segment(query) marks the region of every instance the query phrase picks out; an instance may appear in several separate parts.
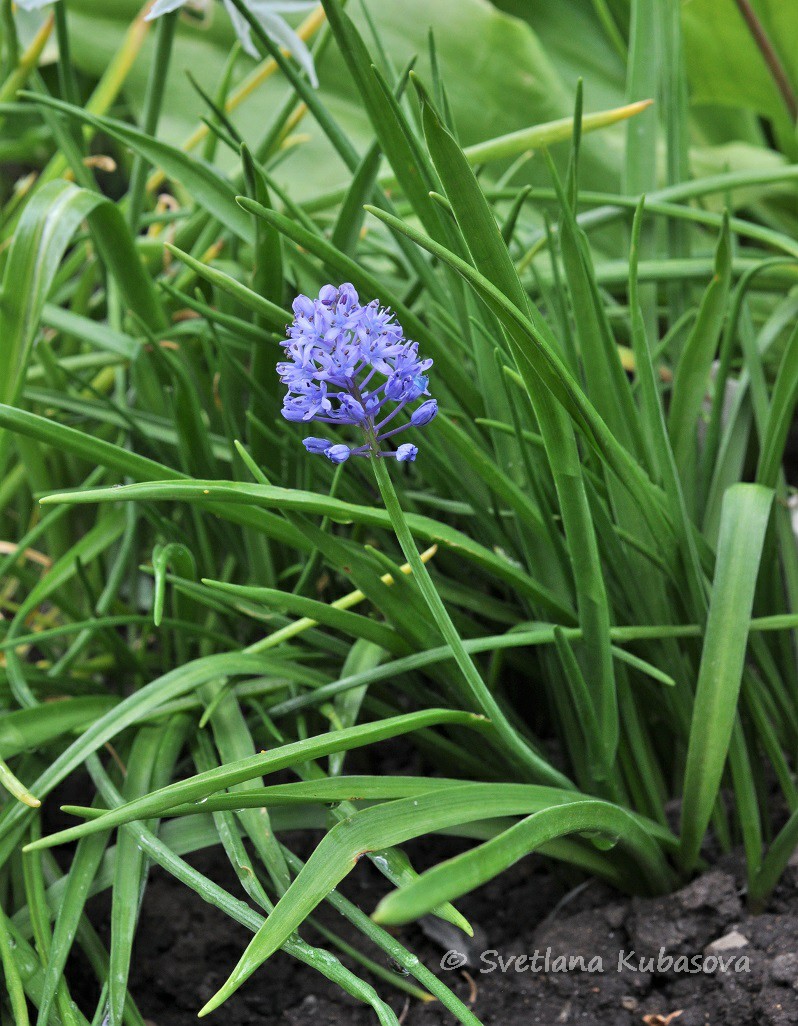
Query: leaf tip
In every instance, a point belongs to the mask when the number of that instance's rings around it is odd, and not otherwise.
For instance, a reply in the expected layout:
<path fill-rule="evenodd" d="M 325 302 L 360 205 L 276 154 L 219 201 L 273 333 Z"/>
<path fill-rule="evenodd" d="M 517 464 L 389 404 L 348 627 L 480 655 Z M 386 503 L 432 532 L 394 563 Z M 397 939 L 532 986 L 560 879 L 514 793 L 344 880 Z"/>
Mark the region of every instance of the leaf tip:
<path fill-rule="evenodd" d="M 226 999 L 229 995 L 227 992 L 227 984 L 225 984 L 198 1012 L 198 1018 L 202 1018 L 218 1008 Z"/>
<path fill-rule="evenodd" d="M 385 900 L 382 900 L 377 906 L 371 914 L 370 919 L 376 924 L 381 926 L 392 925 L 390 921 L 390 908 L 388 911 L 388 915 L 386 919 Z"/>

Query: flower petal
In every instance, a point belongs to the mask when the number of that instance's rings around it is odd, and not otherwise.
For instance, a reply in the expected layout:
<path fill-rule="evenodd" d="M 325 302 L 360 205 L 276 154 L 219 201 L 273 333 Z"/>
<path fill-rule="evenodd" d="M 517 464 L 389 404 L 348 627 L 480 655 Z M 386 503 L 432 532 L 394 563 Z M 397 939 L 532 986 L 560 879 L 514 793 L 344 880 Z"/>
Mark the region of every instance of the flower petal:
<path fill-rule="evenodd" d="M 304 41 L 298 36 L 285 20 L 275 13 L 273 5 L 263 0 L 252 0 L 250 7 L 270 37 L 284 48 L 288 50 L 309 78 L 311 84 L 314 88 L 318 88 L 318 81 L 312 56 Z"/>
<path fill-rule="evenodd" d="M 180 8 L 185 4 L 186 0 L 156 0 L 145 17 L 145 21 L 149 21 L 174 11 Z M 21 6 L 25 6 L 23 0 L 18 0 Z M 32 0 L 26 0 L 29 4 Z M 35 5 L 37 0 L 33 0 Z"/>

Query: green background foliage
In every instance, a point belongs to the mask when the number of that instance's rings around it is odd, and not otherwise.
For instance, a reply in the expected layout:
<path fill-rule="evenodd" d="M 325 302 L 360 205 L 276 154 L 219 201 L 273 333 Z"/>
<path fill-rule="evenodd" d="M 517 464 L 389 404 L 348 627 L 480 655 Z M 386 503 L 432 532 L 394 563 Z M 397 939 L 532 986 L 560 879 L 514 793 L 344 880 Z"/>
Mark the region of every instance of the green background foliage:
<path fill-rule="evenodd" d="M 593 874 L 630 893 L 665 893 L 705 865 L 706 852 L 744 847 L 751 905 L 765 904 L 797 842 L 798 557 L 789 506 L 795 465 L 789 439 L 797 395 L 795 132 L 788 113 L 796 78 L 787 5 L 753 5 L 787 72 L 780 90 L 733 2 L 381 2 L 326 0 L 315 38 L 319 91 L 263 37 L 261 63 L 240 55 L 221 6 L 207 23 L 183 15 L 143 27 L 132 1 L 61 0 L 40 67 L 30 46 L 38 23 L 4 15 L 0 331 L 0 586 L 0 855 L 2 1011 L 21 1023 L 143 1022 L 127 986 L 143 883 L 156 864 L 252 931 L 253 940 L 203 1013 L 212 1012 L 281 948 L 397 1024 L 395 989 L 439 1000 L 457 1022 L 478 1026 L 475 1015 L 385 927 L 433 913 L 468 933 L 457 899 L 533 852 L 568 885 Z M 347 280 L 391 308 L 434 366 L 430 385 L 442 411 L 415 439 L 421 452 L 412 467 L 364 460 L 338 467 L 302 449 L 302 427 L 282 421 L 275 365 L 294 296 Z M 364 853 L 394 887 L 376 908 L 355 908 L 336 889 Z M 305 941 L 306 921 L 328 901 L 359 930 L 362 951 L 328 932 L 323 949 Z M 103 989 L 98 1009 L 81 1008 L 63 971 L 74 944 L 83 948 Z M 413 867 L 415 840 L 444 831 L 463 838 L 464 852 L 420 875 Z M 227 892 L 183 857 L 211 845 L 234 866 L 239 889 Z M 84 914 L 90 892 L 111 888 L 111 945 L 104 947 Z M 387 773 L 379 744 L 394 737 L 413 749 L 414 774 Z M 54 820 L 59 788 L 89 775 L 85 802 Z M 287 842 L 287 830 L 321 830 L 324 836 L 304 866 Z M 224 104 L 275 57 L 280 67 L 228 116 Z M 375 964 L 374 948 L 407 969 L 407 980 Z M 353 749 L 367 759 L 368 772 L 349 774 Z M 49 849 L 77 841 L 59 864 Z M 665 813 L 678 800 L 678 827 Z"/>

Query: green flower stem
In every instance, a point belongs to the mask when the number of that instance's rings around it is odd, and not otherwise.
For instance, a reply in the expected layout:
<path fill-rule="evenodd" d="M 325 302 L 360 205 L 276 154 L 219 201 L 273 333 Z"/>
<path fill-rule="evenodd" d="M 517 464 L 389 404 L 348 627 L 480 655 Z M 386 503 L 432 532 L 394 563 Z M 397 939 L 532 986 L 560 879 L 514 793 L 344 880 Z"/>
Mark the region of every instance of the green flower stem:
<path fill-rule="evenodd" d="M 536 753 L 515 730 L 486 686 L 475 664 L 466 650 L 454 624 L 450 617 L 420 556 L 405 517 L 384 459 L 373 457 L 371 461 L 381 495 L 395 533 L 416 582 L 442 635 L 463 675 L 472 705 L 490 720 L 505 748 L 506 754 L 524 767 L 532 778 L 553 786 L 570 788 L 574 785 Z"/>
<path fill-rule="evenodd" d="M 155 51 L 151 66 L 141 127 L 142 131 L 152 136 L 156 132 L 161 110 L 178 16 L 178 11 L 163 16 L 158 20 Z M 141 154 L 137 154 L 134 159 L 130 180 L 129 194 L 128 221 L 134 232 L 137 228 L 143 205 L 148 169 L 146 160 Z"/>

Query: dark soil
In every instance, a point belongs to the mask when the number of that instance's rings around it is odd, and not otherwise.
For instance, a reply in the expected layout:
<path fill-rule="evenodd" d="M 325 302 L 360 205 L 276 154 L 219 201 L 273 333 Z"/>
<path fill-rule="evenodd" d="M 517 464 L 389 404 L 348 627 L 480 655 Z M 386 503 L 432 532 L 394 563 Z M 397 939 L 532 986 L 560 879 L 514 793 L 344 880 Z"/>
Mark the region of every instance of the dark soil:
<path fill-rule="evenodd" d="M 628 899 L 595 882 L 572 890 L 532 857 L 457 904 L 479 931 L 474 943 L 450 934 L 433 941 L 434 928 L 407 927 L 399 936 L 467 1002 L 485 1025 L 581 1024 L 593 1026 L 705 1026 L 787 1026 L 798 1022 L 798 866 L 790 868 L 765 913 L 754 917 L 745 910 L 741 859 L 732 855 L 679 892 L 664 899 Z M 137 935 L 130 988 L 145 1018 L 157 1026 L 181 1026 L 195 1023 L 197 1010 L 222 983 L 252 935 L 159 870 L 152 871 Z M 373 1011 L 351 999 L 310 969 L 279 952 L 207 1021 L 230 1026 L 356 1026 L 377 1023 Z M 378 979 L 375 986 L 409 1026 L 437 1026 L 455 1021 L 440 1005 L 415 1002 Z M 387 887 L 365 858 L 341 889 L 369 912 Z M 197 868 L 239 894 L 218 853 L 206 851 L 191 858 Z M 411 851 L 419 869 L 458 850 L 458 843 L 444 839 Z M 441 970 L 442 957 L 449 948 L 460 949 L 468 959 L 464 969 Z M 342 917 L 321 911 L 319 916 L 353 943 L 361 944 Z M 104 934 L 109 910 L 100 896 L 91 905 L 92 917 Z M 581 955 L 592 971 L 558 971 L 566 959 Z M 682 955 L 703 964 L 697 973 L 683 959 L 669 967 L 664 960 Z M 726 970 L 702 960 L 714 951 L 724 959 Z M 323 944 L 311 927 L 302 931 L 308 941 Z"/>

